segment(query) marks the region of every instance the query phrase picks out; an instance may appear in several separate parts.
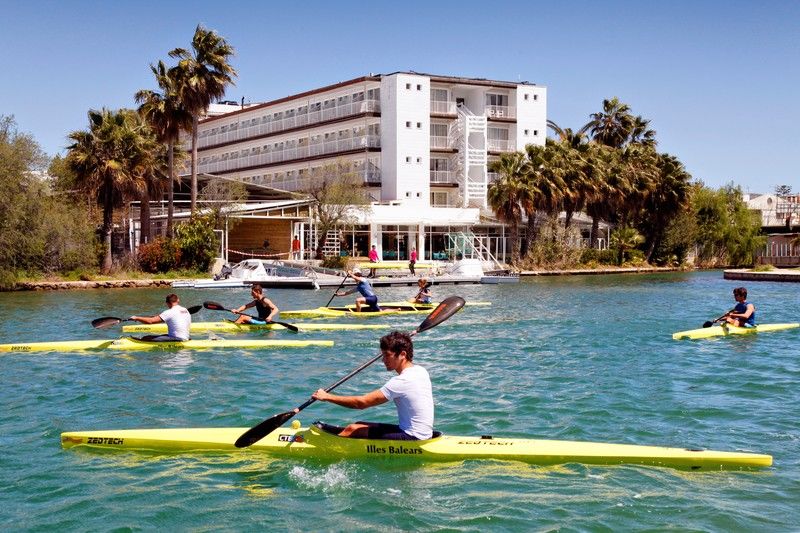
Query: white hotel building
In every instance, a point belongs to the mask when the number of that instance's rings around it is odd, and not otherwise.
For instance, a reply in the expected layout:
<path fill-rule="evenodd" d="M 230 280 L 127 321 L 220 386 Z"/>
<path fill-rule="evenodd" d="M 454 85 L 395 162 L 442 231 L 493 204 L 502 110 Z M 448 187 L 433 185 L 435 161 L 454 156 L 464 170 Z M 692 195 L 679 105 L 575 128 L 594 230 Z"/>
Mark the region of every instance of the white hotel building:
<path fill-rule="evenodd" d="M 413 72 L 400 72 L 384 75 L 370 75 L 207 118 L 199 125 L 198 172 L 202 175 L 218 176 L 285 191 L 303 191 L 316 168 L 346 161 L 363 180 L 363 185 L 374 203 L 354 228 L 343 228 L 340 238 L 328 239 L 333 254 L 343 245 L 365 255 L 372 244 L 376 244 L 383 259 L 407 259 L 411 247 L 416 247 L 422 259 L 444 259 L 457 237 L 475 239 L 499 259 L 505 258 L 505 229 L 487 208 L 487 187 L 494 177 L 487 166 L 502 153 L 522 150 L 527 144 L 544 144 L 546 136 L 546 88 L 534 84 L 422 74 Z M 254 211 L 232 232 L 227 245 L 234 250 L 268 237 L 273 251 L 288 252 L 291 237 L 297 233 L 310 249 L 315 226 L 306 216 L 272 216 L 266 209 L 260 218 L 273 219 L 269 227 L 258 228 L 259 215 Z M 255 239 L 244 234 L 262 232 Z"/>

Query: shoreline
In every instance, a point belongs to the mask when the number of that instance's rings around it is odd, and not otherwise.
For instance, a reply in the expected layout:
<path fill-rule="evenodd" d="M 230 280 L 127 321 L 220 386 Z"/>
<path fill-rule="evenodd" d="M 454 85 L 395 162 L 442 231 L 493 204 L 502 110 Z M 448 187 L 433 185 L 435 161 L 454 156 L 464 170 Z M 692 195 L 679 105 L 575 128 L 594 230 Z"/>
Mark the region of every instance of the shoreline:
<path fill-rule="evenodd" d="M 724 279 L 729 280 L 754 281 L 767 281 L 790 282 L 800 282 L 800 270 L 784 271 L 777 269 L 769 271 L 761 271 L 757 272 L 749 269 L 730 269 L 724 271 L 723 275 Z"/>
<path fill-rule="evenodd" d="M 172 288 L 172 282 L 185 278 L 176 278 L 174 279 L 130 279 L 86 281 L 31 281 L 17 283 L 13 289 L 0 292 L 79 290 L 105 289 L 144 288 Z M 521 277 L 566 276 L 583 275 L 600 275 L 675 272 L 684 270 L 678 267 L 629 267 L 625 268 L 572 269 L 554 270 L 524 270 L 519 273 Z M 800 280 L 800 271 L 797 278 Z"/>

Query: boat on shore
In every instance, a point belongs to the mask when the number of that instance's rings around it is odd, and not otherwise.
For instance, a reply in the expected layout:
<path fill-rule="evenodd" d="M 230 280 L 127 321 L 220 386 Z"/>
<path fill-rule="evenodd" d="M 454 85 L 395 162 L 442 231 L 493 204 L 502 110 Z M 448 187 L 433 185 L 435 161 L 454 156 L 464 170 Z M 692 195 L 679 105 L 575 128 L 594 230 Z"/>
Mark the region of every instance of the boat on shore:
<path fill-rule="evenodd" d="M 134 450 L 164 452 L 218 452 L 253 453 L 264 452 L 278 456 L 302 459 L 309 458 L 328 460 L 353 459 L 391 459 L 422 462 L 441 462 L 471 460 L 494 460 L 515 461 L 538 465 L 577 463 L 595 465 L 615 465 L 628 464 L 667 467 L 690 470 L 712 470 L 768 467 L 772 465 L 772 456 L 762 454 L 706 450 L 702 449 L 518 438 L 502 438 L 486 435 L 478 437 L 449 436 L 435 433 L 433 439 L 418 441 L 401 441 L 343 438 L 331 433 L 343 429 L 318 422 L 304 429 L 297 421 L 290 428 L 279 428 L 248 448 L 239 449 L 234 446 L 236 439 L 249 428 L 238 427 L 214 428 L 153 429 L 86 431 L 69 431 L 61 434 L 62 448 L 97 448 L 111 450 Z"/>
<path fill-rule="evenodd" d="M 792 329 L 800 327 L 800 323 L 778 323 L 774 324 L 760 324 L 754 327 L 738 327 L 726 324 L 704 328 L 683 331 L 674 333 L 671 337 L 675 340 L 690 339 L 702 339 L 722 336 L 739 335 L 746 335 Z"/>
<path fill-rule="evenodd" d="M 173 350 L 189 349 L 200 350 L 223 348 L 259 349 L 267 349 L 316 346 L 329 347 L 334 345 L 334 341 L 324 340 L 268 339 L 227 339 L 217 338 L 182 341 L 157 342 L 144 340 L 133 337 L 123 337 L 116 339 L 84 340 L 5 344 L 0 344 L 0 352 L 12 353 L 53 351 L 58 352 L 87 351 L 126 351 Z"/>
<path fill-rule="evenodd" d="M 223 265 L 221 272 L 210 279 L 177 280 L 171 284 L 173 288 L 242 288 L 257 283 L 265 287 L 302 288 L 312 289 L 319 288 L 314 271 L 285 264 L 283 261 L 258 259 L 245 259 L 232 265 Z"/>
<path fill-rule="evenodd" d="M 217 322 L 193 322 L 190 327 L 190 332 L 206 332 L 249 333 L 256 332 L 285 330 L 285 326 L 275 323 L 259 324 L 237 323 L 230 321 L 219 321 Z M 299 323 L 291 324 L 298 328 L 300 332 L 375 329 L 388 329 L 392 326 L 384 324 L 374 324 L 352 323 L 343 324 L 320 322 L 314 323 Z M 160 323 L 158 324 L 139 324 L 122 326 L 122 332 L 167 333 L 167 324 Z"/>

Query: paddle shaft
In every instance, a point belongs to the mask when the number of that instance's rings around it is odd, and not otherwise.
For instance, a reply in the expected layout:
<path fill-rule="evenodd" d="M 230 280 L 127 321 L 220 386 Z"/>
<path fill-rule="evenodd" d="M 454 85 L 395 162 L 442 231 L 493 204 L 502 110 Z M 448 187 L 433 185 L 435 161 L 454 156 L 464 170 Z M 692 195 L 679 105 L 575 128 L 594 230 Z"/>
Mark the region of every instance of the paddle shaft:
<path fill-rule="evenodd" d="M 91 321 L 92 327 L 101 329 L 109 327 L 123 322 L 130 321 L 134 321 L 130 318 L 106 317 L 102 317 Z M 187 310 L 190 314 L 194 314 L 198 312 L 203 306 L 198 305 L 187 308 Z"/>
<path fill-rule="evenodd" d="M 735 308 L 734 308 L 719 317 L 713 321 L 708 321 L 702 326 L 706 327 L 710 327 L 717 322 L 718 322 L 728 316 L 731 312 L 735 311 Z"/>
<path fill-rule="evenodd" d="M 346 280 L 348 279 L 349 275 L 347 274 L 346 273 L 340 285 L 334 292 L 328 302 L 324 307 L 328 307 L 333 300 L 333 299 L 341 288 L 342 288 Z"/>

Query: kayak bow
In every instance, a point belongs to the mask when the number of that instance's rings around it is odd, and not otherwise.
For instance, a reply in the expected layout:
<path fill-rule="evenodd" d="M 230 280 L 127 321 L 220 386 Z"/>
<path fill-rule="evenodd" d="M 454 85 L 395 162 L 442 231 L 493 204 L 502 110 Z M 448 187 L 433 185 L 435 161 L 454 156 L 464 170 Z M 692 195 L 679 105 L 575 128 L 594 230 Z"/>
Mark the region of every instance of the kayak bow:
<path fill-rule="evenodd" d="M 317 423 L 307 428 L 279 428 L 254 444 L 248 449 L 297 458 L 319 458 L 327 460 L 389 458 L 427 462 L 474 460 L 507 460 L 539 465 L 574 463 L 601 465 L 633 464 L 668 467 L 692 470 L 713 470 L 771 466 L 773 458 L 769 455 L 692 449 L 569 441 L 483 437 L 436 436 L 430 440 L 418 441 L 400 441 L 342 438 L 323 430 L 326 424 Z M 250 453 L 236 448 L 234 442 L 247 428 L 228 428 L 149 429 L 64 432 L 60 435 L 63 448 L 80 447 L 167 452 L 188 452 L 223 451 L 241 453 Z"/>
<path fill-rule="evenodd" d="M 237 324 L 231 321 L 222 321 L 218 322 L 193 322 L 190 328 L 191 332 L 202 332 L 206 331 L 236 333 L 244 333 L 273 330 L 279 331 L 287 329 L 282 326 L 274 323 L 262 324 Z M 298 323 L 294 324 L 301 331 L 340 330 L 381 329 L 388 329 L 392 326 L 384 324 L 364 324 L 352 323 L 348 324 L 322 323 Z M 123 326 L 122 332 L 167 333 L 167 324 L 140 324 Z"/>
<path fill-rule="evenodd" d="M 125 351 L 196 349 L 231 348 L 258 349 L 292 347 L 325 346 L 333 346 L 334 342 L 325 340 L 300 340 L 288 339 L 284 340 L 266 339 L 193 339 L 188 341 L 172 342 L 160 342 L 146 341 L 130 337 L 124 337 L 117 339 L 63 341 L 9 344 L 0 344 L 0 352 L 79 351 L 87 350 L 94 351 L 104 350 Z"/>
<path fill-rule="evenodd" d="M 761 324 L 754 327 L 746 328 L 738 327 L 727 324 L 723 325 L 678 332 L 672 335 L 673 340 L 690 339 L 699 339 L 710 338 L 720 336 L 739 335 L 743 335 L 791 329 L 800 327 L 800 323 L 777 323 L 775 324 Z"/>

